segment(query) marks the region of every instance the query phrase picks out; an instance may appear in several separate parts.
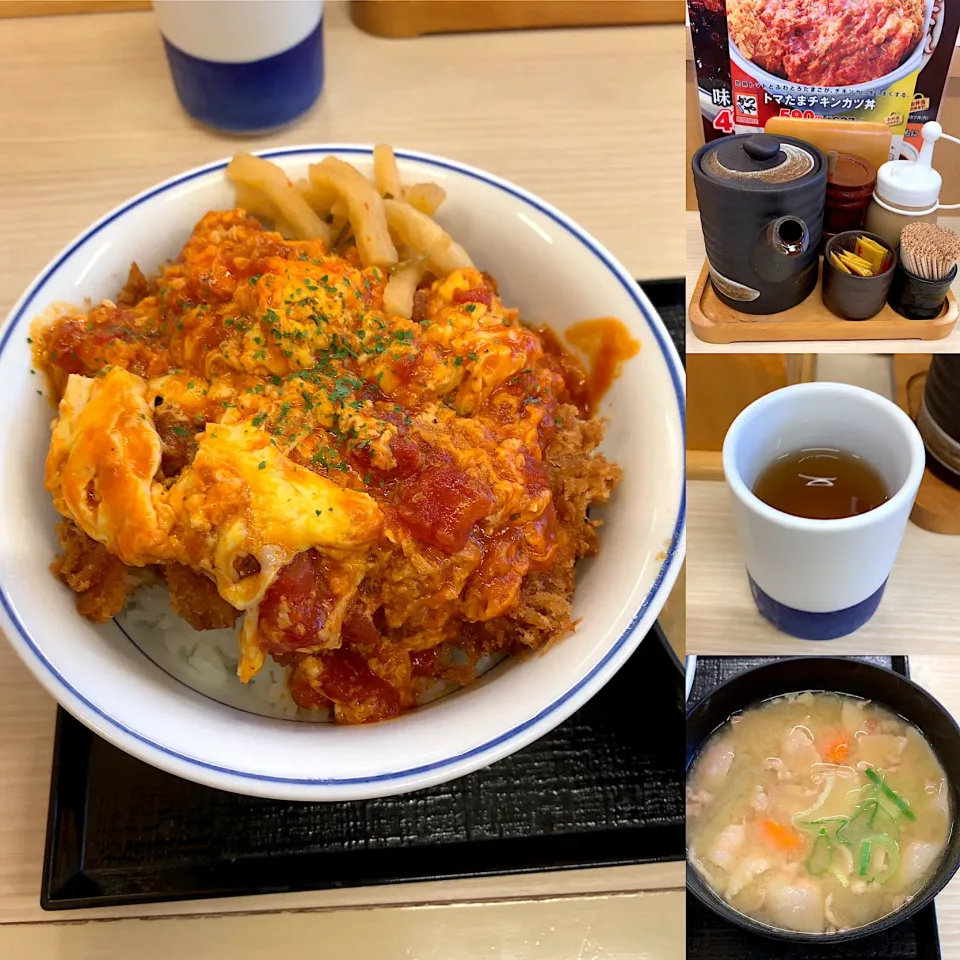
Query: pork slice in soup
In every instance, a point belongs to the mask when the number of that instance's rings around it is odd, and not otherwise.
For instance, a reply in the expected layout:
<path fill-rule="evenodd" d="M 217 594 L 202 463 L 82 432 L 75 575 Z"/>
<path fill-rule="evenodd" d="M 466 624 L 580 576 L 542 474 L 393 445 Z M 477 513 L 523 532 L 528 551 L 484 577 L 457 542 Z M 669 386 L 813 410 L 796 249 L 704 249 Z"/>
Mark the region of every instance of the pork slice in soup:
<path fill-rule="evenodd" d="M 950 835 L 952 814 L 945 774 L 930 745 L 914 726 L 878 704 L 832 693 L 806 692 L 773 699 L 736 715 L 712 735 L 691 766 L 687 780 L 687 857 L 712 889 L 742 913 L 774 927 L 810 933 L 828 933 L 863 926 L 900 908 L 915 895 L 937 868 Z"/>

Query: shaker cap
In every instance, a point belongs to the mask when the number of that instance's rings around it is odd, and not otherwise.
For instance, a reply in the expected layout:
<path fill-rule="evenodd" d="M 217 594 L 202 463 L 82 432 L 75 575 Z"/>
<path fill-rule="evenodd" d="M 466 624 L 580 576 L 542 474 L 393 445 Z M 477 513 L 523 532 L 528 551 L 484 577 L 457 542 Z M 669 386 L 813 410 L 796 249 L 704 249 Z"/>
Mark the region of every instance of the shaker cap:
<path fill-rule="evenodd" d="M 942 185 L 942 178 L 938 171 L 931 167 L 913 160 L 893 160 L 880 165 L 877 176 L 876 193 L 881 200 L 900 206 L 916 208 L 927 208 L 937 205 Z"/>
<path fill-rule="evenodd" d="M 939 123 L 931 121 L 923 125 L 920 132 L 923 145 L 916 160 L 896 160 L 885 163 L 879 167 L 876 190 L 879 199 L 896 205 L 923 209 L 937 206 L 943 178 L 932 166 L 932 157 L 935 143 L 942 137 L 954 140 L 943 132 Z"/>

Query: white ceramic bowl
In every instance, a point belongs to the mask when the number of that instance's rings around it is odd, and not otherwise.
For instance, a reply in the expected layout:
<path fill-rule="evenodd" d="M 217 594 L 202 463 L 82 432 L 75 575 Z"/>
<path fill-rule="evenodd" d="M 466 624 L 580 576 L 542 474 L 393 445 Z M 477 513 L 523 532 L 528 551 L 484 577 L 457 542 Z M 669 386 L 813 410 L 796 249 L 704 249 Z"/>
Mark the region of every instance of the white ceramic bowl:
<path fill-rule="evenodd" d="M 123 750 L 174 774 L 227 790 L 270 797 L 309 800 L 345 800 L 401 793 L 456 778 L 514 752 L 561 722 L 603 686 L 651 628 L 673 583 L 684 553 L 684 377 L 676 352 L 658 316 L 628 274 L 596 240 L 548 204 L 518 187 L 476 169 L 425 154 L 399 151 L 401 172 L 407 182 L 437 180 L 449 194 L 439 219 L 480 265 L 498 279 L 502 296 L 529 322 L 546 321 L 560 331 L 579 319 L 609 315 L 621 318 L 642 346 L 604 401 L 610 421 L 603 451 L 624 468 L 624 479 L 606 513 L 600 554 L 580 569 L 574 614 L 582 620 L 576 632 L 544 654 L 500 664 L 471 686 L 392 721 L 368 726 L 340 727 L 268 718 L 235 709 L 197 693 L 159 668 L 111 623 L 97 627 L 75 612 L 74 597 L 47 569 L 56 551 L 55 514 L 42 484 L 42 468 L 52 411 L 30 372 L 29 321 L 52 304 L 116 296 L 134 259 L 147 272 L 175 255 L 204 211 L 233 206 L 233 193 L 223 174 L 226 160 L 184 173 L 125 203 L 85 231 L 48 265 L 13 309 L 0 338 L 0 403 L 9 412 L 0 425 L 0 532 L 0 624 L 16 650 L 46 689 L 74 716 Z M 289 148 L 264 152 L 296 178 L 305 174 L 307 165 L 332 152 L 369 171 L 371 148 L 339 145 Z"/>

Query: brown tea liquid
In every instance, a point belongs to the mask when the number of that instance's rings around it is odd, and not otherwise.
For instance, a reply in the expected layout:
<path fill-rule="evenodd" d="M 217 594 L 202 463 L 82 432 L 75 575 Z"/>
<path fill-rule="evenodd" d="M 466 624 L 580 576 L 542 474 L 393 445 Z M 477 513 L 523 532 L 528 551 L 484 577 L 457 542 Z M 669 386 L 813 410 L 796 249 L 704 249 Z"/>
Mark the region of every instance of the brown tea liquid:
<path fill-rule="evenodd" d="M 836 519 L 850 517 L 873 510 L 889 499 L 889 494 L 883 479 L 874 467 L 852 453 L 834 448 L 808 448 L 791 452 L 779 457 L 762 470 L 753 486 L 753 493 L 766 504 L 785 513 L 809 519 Z"/>

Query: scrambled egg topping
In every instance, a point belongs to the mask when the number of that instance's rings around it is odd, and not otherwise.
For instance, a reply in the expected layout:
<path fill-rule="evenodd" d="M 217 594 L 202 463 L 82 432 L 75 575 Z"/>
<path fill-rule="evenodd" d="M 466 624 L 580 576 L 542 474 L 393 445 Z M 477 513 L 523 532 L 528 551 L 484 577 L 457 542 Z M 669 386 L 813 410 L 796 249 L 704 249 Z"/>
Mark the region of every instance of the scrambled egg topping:
<path fill-rule="evenodd" d="M 408 646 L 426 648 L 454 634 L 460 622 L 493 619 L 515 604 L 524 573 L 547 566 L 558 548 L 558 533 L 542 452 L 555 428 L 553 414 L 565 391 L 561 365 L 500 301 L 492 279 L 470 268 L 433 280 L 418 292 L 411 321 L 383 313 L 384 271 L 359 267 L 355 252 L 331 256 L 318 241 L 284 241 L 238 210 L 207 214 L 198 224 L 177 261 L 150 283 L 135 268 L 121 297 L 35 329 L 35 354 L 60 400 L 45 475 L 58 511 L 130 567 L 180 562 L 212 579 L 222 599 L 246 613 L 241 674 L 251 675 L 282 633 L 288 649 L 330 648 L 368 571 L 379 571 L 379 630 L 402 630 Z M 284 566 L 310 549 L 322 560 L 331 596 L 311 635 L 297 629 L 297 617 L 281 605 L 268 630 L 259 607 Z"/>

